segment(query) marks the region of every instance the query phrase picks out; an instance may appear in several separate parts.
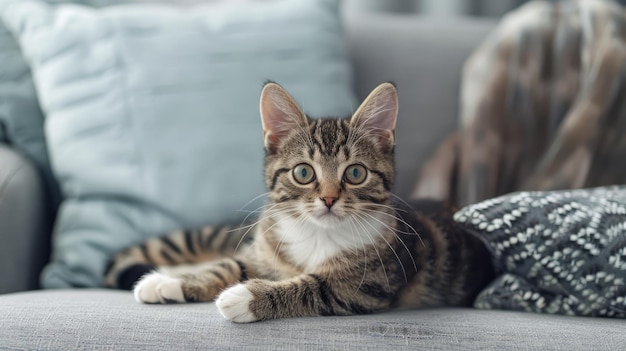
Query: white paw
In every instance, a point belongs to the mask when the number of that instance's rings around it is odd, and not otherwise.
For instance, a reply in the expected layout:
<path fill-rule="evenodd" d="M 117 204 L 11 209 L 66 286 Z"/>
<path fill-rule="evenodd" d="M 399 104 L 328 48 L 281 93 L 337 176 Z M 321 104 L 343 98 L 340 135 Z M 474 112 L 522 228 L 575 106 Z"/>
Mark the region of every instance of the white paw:
<path fill-rule="evenodd" d="M 134 290 L 134 294 L 135 300 L 141 303 L 157 303 L 180 302 L 185 302 L 185 301 L 180 280 L 157 272 L 153 272 L 142 277 L 135 287 Z"/>
<path fill-rule="evenodd" d="M 216 304 L 222 316 L 227 319 L 239 323 L 245 323 L 257 321 L 258 319 L 252 312 L 249 306 L 254 297 L 252 293 L 242 284 L 237 284 L 221 293 L 216 301 Z"/>

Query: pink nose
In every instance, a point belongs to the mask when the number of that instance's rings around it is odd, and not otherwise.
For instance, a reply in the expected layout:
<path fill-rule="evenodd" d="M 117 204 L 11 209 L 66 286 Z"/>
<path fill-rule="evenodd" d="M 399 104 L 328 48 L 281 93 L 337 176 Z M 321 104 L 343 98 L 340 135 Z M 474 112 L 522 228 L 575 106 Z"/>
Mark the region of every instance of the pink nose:
<path fill-rule="evenodd" d="M 329 209 L 332 207 L 337 200 L 337 198 L 335 197 L 322 197 L 321 199 Z"/>

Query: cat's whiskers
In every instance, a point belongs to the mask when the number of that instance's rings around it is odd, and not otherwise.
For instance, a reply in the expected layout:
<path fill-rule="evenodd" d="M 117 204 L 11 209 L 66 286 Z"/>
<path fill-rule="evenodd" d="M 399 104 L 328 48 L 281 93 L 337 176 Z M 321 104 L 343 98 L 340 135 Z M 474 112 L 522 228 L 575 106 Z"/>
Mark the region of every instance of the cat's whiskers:
<path fill-rule="evenodd" d="M 408 208 L 412 208 L 412 206 L 407 202 L 399 196 L 391 192 L 390 195 L 402 203 Z"/>
<path fill-rule="evenodd" d="M 262 207 L 259 207 L 259 208 L 252 210 L 237 210 L 237 212 L 240 212 L 247 213 L 246 218 L 245 217 L 243 221 L 242 219 L 242 222 L 245 222 L 248 217 L 254 214 L 263 213 L 263 211 Z"/>
<path fill-rule="evenodd" d="M 404 222 L 402 218 L 387 212 L 366 208 L 362 208 L 357 210 L 375 214 L 380 214 L 385 216 L 390 217 L 395 221 L 397 221 L 404 224 L 408 226 L 411 231 L 404 231 L 397 228 L 393 230 L 398 233 L 410 235 L 414 235 L 419 236 L 419 235 L 409 224 Z"/>
<path fill-rule="evenodd" d="M 408 211 L 404 209 L 400 208 L 390 205 L 381 204 L 377 203 L 367 203 L 366 207 L 367 206 L 373 206 L 385 208 L 391 210 L 395 212 L 401 212 L 408 213 Z"/>
<path fill-rule="evenodd" d="M 270 194 L 270 192 L 265 192 L 258 195 L 249 201 L 238 210 L 240 211 L 244 211 L 246 207 L 252 203 L 256 200 L 264 196 L 266 196 Z M 263 207 L 267 204 L 264 204 L 257 208 L 258 209 Z"/>
<path fill-rule="evenodd" d="M 414 228 L 408 223 L 403 219 L 400 217 L 383 211 L 379 211 L 371 209 L 368 209 L 364 208 L 363 211 L 367 211 L 371 212 L 378 213 L 391 217 L 396 220 L 407 226 L 413 232 L 408 232 L 397 230 L 398 233 L 410 235 L 416 235 L 424 247 L 425 247 L 425 245 L 420 235 L 415 228 Z"/>
<path fill-rule="evenodd" d="M 238 249 L 239 245 L 252 228 L 262 221 L 262 218 L 257 218 L 257 220 L 247 225 L 243 225 L 254 212 L 258 211 L 261 213 L 270 213 L 278 204 L 271 205 L 265 204 L 258 208 L 253 212 L 250 212 L 241 222 L 240 226 L 227 231 L 229 233 L 237 232 L 242 230 L 247 229 L 238 243 L 237 247 Z"/>
<path fill-rule="evenodd" d="M 279 205 L 281 204 L 279 204 L 265 203 L 252 210 L 246 210 L 243 208 L 236 211 L 241 212 L 248 213 L 248 215 L 240 222 L 245 223 L 249 217 L 250 216 L 255 213 L 263 213 L 269 209 L 273 208 Z"/>
<path fill-rule="evenodd" d="M 405 267 L 404 266 L 398 254 L 393 247 L 381 232 L 372 225 L 369 221 L 365 220 L 365 223 L 369 225 L 370 227 L 376 231 L 378 235 L 386 244 L 390 249 L 391 251 L 395 256 L 401 268 L 406 282 L 408 282 L 408 278 Z M 356 213 L 355 213 L 358 217 L 362 214 Z M 395 233 L 391 232 L 395 235 Z"/>
<path fill-rule="evenodd" d="M 262 216 L 255 222 L 245 227 L 240 228 L 242 229 L 247 227 L 248 228 L 239 241 L 235 249 L 236 253 L 247 234 L 248 235 L 251 230 L 255 228 L 259 223 L 269 219 L 272 219 L 278 216 L 285 214 L 292 214 L 297 213 L 297 209 L 288 208 L 276 210 L 274 208 L 281 204 L 273 204 L 269 209 L 264 212 L 264 216 Z M 248 247 L 248 251 L 251 249 L 256 241 Z M 276 224 L 275 223 L 262 234 L 264 234 Z"/>
<path fill-rule="evenodd" d="M 388 289 L 392 289 L 390 283 L 384 263 L 377 246 L 377 244 L 373 237 L 369 231 L 362 222 L 362 221 L 366 221 L 365 219 L 359 216 L 355 213 L 353 214 L 357 218 L 354 218 L 356 223 L 363 229 L 363 232 L 367 235 L 370 240 L 371 245 L 374 249 L 378 257 L 383 272 L 386 280 Z M 380 235 L 379 231 L 377 234 Z"/>
<path fill-rule="evenodd" d="M 267 220 L 271 219 L 275 222 L 271 225 L 260 234 L 262 236 L 269 232 L 271 230 L 277 225 L 281 222 L 288 219 L 290 215 L 301 213 L 298 209 L 291 207 L 289 208 L 283 209 L 273 212 L 271 212 L 267 215 L 263 216 L 262 220 Z M 277 217 L 283 217 L 276 220 L 274 219 Z"/>
<path fill-rule="evenodd" d="M 246 228 L 250 229 L 260 222 L 260 220 L 258 220 L 250 224 L 246 225 L 244 225 L 248 220 L 249 217 L 256 213 L 265 213 L 270 211 L 274 208 L 280 204 L 268 205 L 270 204 L 265 204 L 252 211 L 249 211 L 248 215 L 242 220 L 240 226 L 235 228 L 228 231 L 230 233 L 234 232 L 239 231 Z"/>
<path fill-rule="evenodd" d="M 353 237 L 358 237 L 361 243 L 364 259 L 363 258 L 364 266 L 362 278 L 359 284 L 356 289 L 355 293 L 359 293 L 358 292 L 363 284 L 367 273 L 367 250 L 365 246 L 365 244 L 362 237 L 355 234 L 354 229 L 353 222 L 354 224 L 354 220 L 351 216 L 347 218 L 349 222 L 351 231 Z M 358 255 L 358 250 L 357 253 Z M 358 256 L 357 259 L 358 261 Z"/>
<path fill-rule="evenodd" d="M 365 211 L 359 211 L 360 213 L 369 217 L 379 222 L 391 232 L 392 232 L 397 239 L 403 246 L 409 255 L 413 264 L 414 268 L 417 273 L 418 270 L 417 265 L 415 261 L 415 259 L 411 253 L 411 251 L 406 245 L 403 240 L 399 237 L 397 233 L 410 234 L 412 233 L 407 233 L 400 231 L 397 230 L 397 229 L 390 226 L 388 224 Z M 375 211 L 380 213 L 385 214 L 384 212 L 377 211 Z M 391 216 L 395 218 L 397 217 L 393 216 Z M 406 280 L 406 276 L 405 274 L 405 278 Z M 398 257 L 397 254 L 396 257 Z M 401 261 L 400 264 L 402 264 Z"/>

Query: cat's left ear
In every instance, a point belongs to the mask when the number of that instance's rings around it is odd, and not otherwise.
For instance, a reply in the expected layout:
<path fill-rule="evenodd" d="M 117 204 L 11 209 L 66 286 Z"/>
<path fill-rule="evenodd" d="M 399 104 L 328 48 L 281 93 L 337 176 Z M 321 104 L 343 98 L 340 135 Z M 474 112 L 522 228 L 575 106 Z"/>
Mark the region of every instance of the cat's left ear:
<path fill-rule="evenodd" d="M 391 83 L 387 82 L 379 85 L 370 93 L 351 118 L 351 125 L 364 130 L 371 135 L 376 138 L 377 142 L 387 151 L 395 145 L 395 129 L 398 111 L 398 99 L 396 87 Z"/>

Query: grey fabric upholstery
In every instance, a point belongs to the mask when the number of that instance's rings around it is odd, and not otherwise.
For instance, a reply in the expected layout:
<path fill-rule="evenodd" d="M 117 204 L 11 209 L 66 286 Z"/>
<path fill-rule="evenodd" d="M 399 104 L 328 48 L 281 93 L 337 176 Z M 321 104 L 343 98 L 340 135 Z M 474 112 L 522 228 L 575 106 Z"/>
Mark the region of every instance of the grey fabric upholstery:
<path fill-rule="evenodd" d="M 334 350 L 338 349 L 369 350 L 431 349 L 436 350 L 593 350 L 622 350 L 626 342 L 626 321 L 532 314 L 528 313 L 461 309 L 442 309 L 399 312 L 365 316 L 288 319 L 241 325 L 228 322 L 221 317 L 213 303 L 178 305 L 141 305 L 136 303 L 129 292 L 98 290 L 72 290 L 13 294 L 0 296 L 0 348 L 15 349 L 54 349 L 167 350 L 200 349 L 204 350 L 241 349 L 276 350 Z"/>
<path fill-rule="evenodd" d="M 357 95 L 361 101 L 375 86 L 385 81 L 393 81 L 398 86 L 399 102 L 399 114 L 396 132 L 396 165 L 397 175 L 395 192 L 402 197 L 408 197 L 416 181 L 419 169 L 443 139 L 456 127 L 459 105 L 459 88 L 463 63 L 474 48 L 495 24 L 489 20 L 454 19 L 454 21 L 422 17 L 359 13 L 359 15 L 346 15 L 346 30 L 355 73 Z"/>
<path fill-rule="evenodd" d="M 0 144 L 0 238 L 2 242 L 0 246 L 0 294 L 5 293 L 33 289 L 38 286 L 38 278 L 39 272 L 47 260 L 49 248 L 49 235 L 44 235 L 49 228 L 47 213 L 45 193 L 40 176 L 33 164 L 8 146 Z"/>

